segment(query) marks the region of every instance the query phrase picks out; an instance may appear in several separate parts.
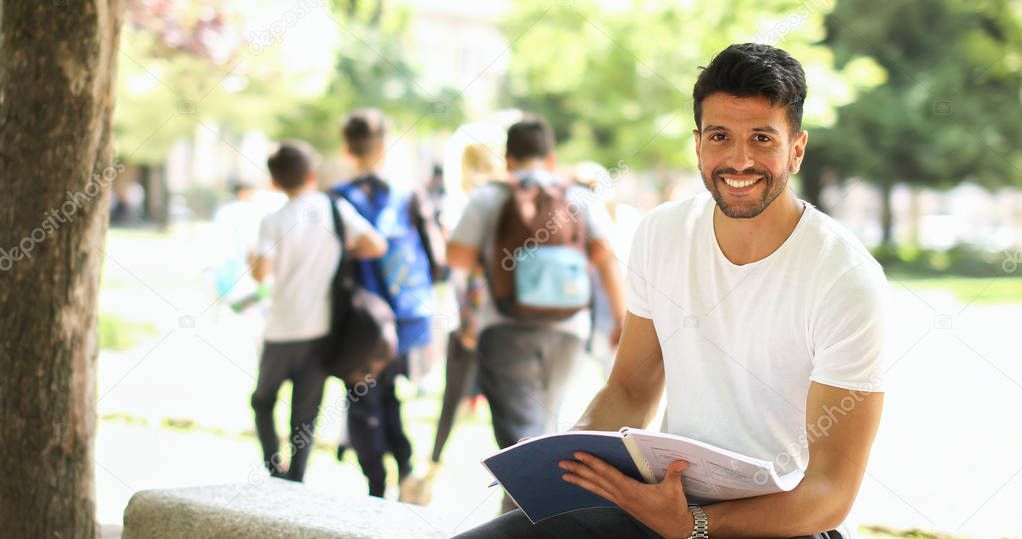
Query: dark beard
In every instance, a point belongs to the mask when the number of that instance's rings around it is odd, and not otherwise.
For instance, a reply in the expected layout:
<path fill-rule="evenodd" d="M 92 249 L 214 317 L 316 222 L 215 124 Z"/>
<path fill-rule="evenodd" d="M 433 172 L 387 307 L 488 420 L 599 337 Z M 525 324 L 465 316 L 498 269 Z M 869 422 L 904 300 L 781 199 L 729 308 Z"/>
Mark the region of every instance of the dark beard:
<path fill-rule="evenodd" d="M 717 205 L 727 217 L 740 219 L 756 217 L 766 209 L 783 191 L 790 175 L 786 174 L 776 181 L 768 170 L 750 168 L 740 172 L 732 168 L 720 168 L 713 171 L 711 181 L 708 180 L 700 168 L 704 183 L 712 195 Z M 751 207 L 733 207 L 726 202 L 719 188 L 719 184 L 724 183 L 723 176 L 727 175 L 754 174 L 762 177 L 766 187 L 760 200 Z"/>

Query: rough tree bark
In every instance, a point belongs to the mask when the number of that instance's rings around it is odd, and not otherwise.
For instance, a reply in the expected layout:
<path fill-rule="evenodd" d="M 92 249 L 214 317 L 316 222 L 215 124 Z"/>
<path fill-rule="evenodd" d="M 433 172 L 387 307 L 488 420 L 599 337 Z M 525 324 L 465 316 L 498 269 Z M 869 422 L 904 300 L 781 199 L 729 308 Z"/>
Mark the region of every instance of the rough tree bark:
<path fill-rule="evenodd" d="M 122 9 L 121 0 L 1 0 L 0 9 L 0 291 L 0 535 L 7 537 L 92 537 L 97 535 L 93 454 L 95 419 L 96 304 L 102 245 L 106 230 L 109 183 L 123 168 L 113 160 L 111 123 L 117 50 Z"/>

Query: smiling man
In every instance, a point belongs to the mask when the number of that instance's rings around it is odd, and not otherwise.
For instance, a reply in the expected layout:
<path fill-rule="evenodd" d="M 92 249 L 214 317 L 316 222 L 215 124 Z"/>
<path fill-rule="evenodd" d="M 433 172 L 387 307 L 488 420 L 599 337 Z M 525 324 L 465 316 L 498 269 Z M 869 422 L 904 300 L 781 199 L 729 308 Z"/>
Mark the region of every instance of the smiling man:
<path fill-rule="evenodd" d="M 682 488 L 685 462 L 673 462 L 660 484 L 638 483 L 591 455 L 577 452 L 575 460 L 559 462 L 565 480 L 615 502 L 619 508 L 591 509 L 554 517 L 534 526 L 517 510 L 467 533 L 466 537 L 849 537 L 843 523 L 856 497 L 883 408 L 883 305 L 887 283 L 882 270 L 861 244 L 837 223 L 797 197 L 789 185 L 790 175 L 798 172 L 806 150 L 808 135 L 800 126 L 807 87 L 802 66 L 785 51 L 761 44 L 728 46 L 700 75 L 694 87 L 695 137 L 700 172 L 709 194 L 660 206 L 647 216 L 637 231 L 629 261 L 629 309 L 612 373 L 575 428 L 591 430 L 616 430 L 623 426 L 644 426 L 652 420 L 666 388 L 667 407 L 662 429 L 773 462 L 781 473 L 801 468 L 805 479 L 792 491 L 699 507 L 689 505 Z"/>

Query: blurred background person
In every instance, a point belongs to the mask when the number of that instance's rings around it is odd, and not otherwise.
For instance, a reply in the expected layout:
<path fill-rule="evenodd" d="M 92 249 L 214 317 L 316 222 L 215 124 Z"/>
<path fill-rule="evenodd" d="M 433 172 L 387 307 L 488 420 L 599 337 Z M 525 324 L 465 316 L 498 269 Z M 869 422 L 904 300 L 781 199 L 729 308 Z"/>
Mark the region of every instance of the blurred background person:
<path fill-rule="evenodd" d="M 616 168 L 613 172 L 593 161 L 583 161 L 574 166 L 570 172 L 572 183 L 587 190 L 586 196 L 590 203 L 602 206 L 606 211 L 612 223 L 608 233 L 608 242 L 621 270 L 625 269 L 623 261 L 627 258 L 634 233 L 642 215 L 642 211 L 634 206 L 620 201 L 617 185 L 621 178 L 627 171 L 627 167 Z M 586 351 L 600 366 L 604 377 L 609 373 L 613 362 L 614 348 L 609 345 L 609 337 L 614 329 L 614 316 L 610 301 L 601 282 L 600 273 L 592 267 L 590 273 L 593 281 L 592 318 L 592 333 L 586 343 Z"/>
<path fill-rule="evenodd" d="M 255 415 L 256 429 L 263 452 L 265 465 L 272 476 L 302 482 L 313 445 L 314 426 L 322 398 L 326 376 L 322 360 L 325 339 L 330 329 L 330 287 L 343 252 L 332 227 L 323 223 L 331 223 L 330 198 L 317 191 L 312 149 L 303 143 L 289 142 L 282 145 L 266 162 L 273 180 L 287 195 L 289 200 L 281 209 L 263 218 L 260 225 L 257 249 L 251 263 L 252 277 L 260 283 L 273 274 L 273 293 L 256 387 L 251 400 Z M 358 259 L 380 257 L 388 249 L 383 239 L 346 201 L 338 201 L 337 208 L 346 228 L 349 252 Z M 286 379 L 292 382 L 290 433 L 291 458 L 287 468 L 283 466 L 273 413 L 279 389 Z"/>
<path fill-rule="evenodd" d="M 441 467 L 441 455 L 452 429 L 460 403 L 467 397 L 473 411 L 482 397 L 476 373 L 476 350 L 478 327 L 478 316 L 486 283 L 482 268 L 477 267 L 470 270 L 453 270 L 451 278 L 458 309 L 458 326 L 449 333 L 447 340 L 444 386 L 441 409 L 438 421 L 428 470 L 420 482 L 418 491 L 414 493 L 416 503 L 426 505 L 431 501 L 433 484 Z M 473 143 L 464 147 L 462 154 L 460 187 L 463 194 L 467 195 L 488 182 L 503 181 L 506 176 L 506 165 L 504 159 L 493 149 L 482 143 Z"/>
<path fill-rule="evenodd" d="M 382 259 L 362 262 L 359 267 L 358 277 L 362 286 L 386 299 L 394 311 L 397 322 L 399 357 L 381 372 L 376 384 L 364 395 L 353 401 L 348 409 L 348 441 L 355 450 L 361 467 L 369 483 L 369 495 L 383 497 L 386 487 L 386 471 L 383 460 L 385 454 L 391 453 L 397 464 L 401 500 L 407 499 L 417 480 L 413 476 L 412 447 L 404 429 L 395 384 L 398 375 L 408 375 L 409 353 L 429 344 L 434 311 L 433 278 L 443 264 L 442 242 L 428 198 L 417 190 L 401 188 L 398 183 L 383 179 L 379 174 L 385 158 L 386 117 L 377 109 L 357 109 L 344 120 L 341 130 L 346 153 L 355 165 L 355 176 L 348 181 L 337 184 L 332 190 L 345 199 L 385 237 L 388 244 L 387 254 Z M 342 456 L 344 450 L 339 447 L 338 456 Z"/>
<path fill-rule="evenodd" d="M 280 209 L 288 199 L 281 191 L 265 191 L 261 194 L 254 183 L 238 178 L 230 178 L 227 183 L 232 199 L 217 208 L 212 218 L 215 241 L 212 254 L 213 260 L 211 264 L 216 292 L 222 303 L 228 305 L 235 313 L 240 313 L 268 296 L 268 289 L 253 279 L 247 263 L 249 254 L 255 251 L 257 242 L 260 223 L 263 217 Z"/>

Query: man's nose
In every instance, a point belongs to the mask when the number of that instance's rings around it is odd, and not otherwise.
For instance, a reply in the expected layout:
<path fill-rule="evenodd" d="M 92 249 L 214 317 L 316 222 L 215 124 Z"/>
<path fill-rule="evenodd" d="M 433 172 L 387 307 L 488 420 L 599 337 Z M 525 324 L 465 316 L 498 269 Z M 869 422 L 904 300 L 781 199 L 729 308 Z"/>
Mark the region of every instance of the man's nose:
<path fill-rule="evenodd" d="M 736 170 L 741 171 L 752 167 L 754 163 L 744 143 L 738 143 L 733 146 L 734 149 L 729 157 L 728 165 Z"/>

